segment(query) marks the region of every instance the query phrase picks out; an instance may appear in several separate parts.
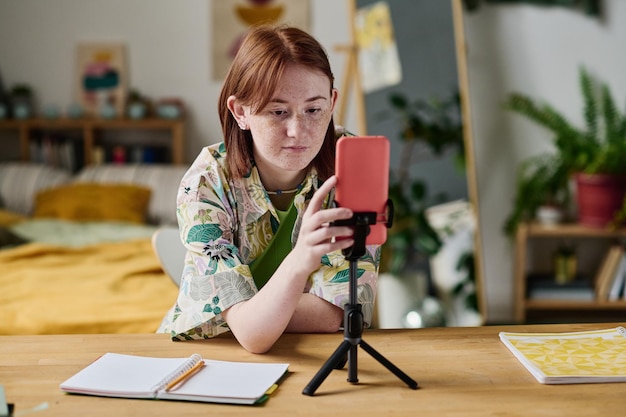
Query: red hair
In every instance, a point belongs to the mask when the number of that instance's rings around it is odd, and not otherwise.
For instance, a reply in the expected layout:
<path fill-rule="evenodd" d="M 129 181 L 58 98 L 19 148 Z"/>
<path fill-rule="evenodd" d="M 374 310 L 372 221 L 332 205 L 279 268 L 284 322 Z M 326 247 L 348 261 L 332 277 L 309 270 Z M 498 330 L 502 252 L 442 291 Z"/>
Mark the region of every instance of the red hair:
<path fill-rule="evenodd" d="M 226 158 L 229 171 L 233 176 L 242 177 L 248 175 L 253 165 L 252 136 L 250 132 L 239 128 L 227 105 L 227 98 L 234 95 L 242 104 L 250 106 L 254 112 L 261 110 L 270 102 L 287 65 L 301 65 L 309 69 L 321 72 L 328 77 L 332 94 L 334 79 L 326 52 L 319 42 L 309 34 L 299 29 L 286 26 L 275 27 L 263 25 L 254 27 L 246 34 L 227 74 L 218 102 L 219 115 L 227 154 Z M 334 173 L 335 148 L 336 138 L 332 116 L 321 149 L 311 163 L 320 177 L 323 181 Z"/>

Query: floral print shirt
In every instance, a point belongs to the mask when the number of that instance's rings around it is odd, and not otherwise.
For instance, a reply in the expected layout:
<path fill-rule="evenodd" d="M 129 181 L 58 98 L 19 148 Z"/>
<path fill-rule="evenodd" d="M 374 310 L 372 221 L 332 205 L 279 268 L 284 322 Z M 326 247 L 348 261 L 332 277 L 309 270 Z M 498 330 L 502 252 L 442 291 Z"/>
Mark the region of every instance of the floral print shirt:
<path fill-rule="evenodd" d="M 278 228 L 279 218 L 262 184 L 256 166 L 245 178 L 231 178 L 226 168 L 224 142 L 203 149 L 182 179 L 177 198 L 177 214 L 181 238 L 187 249 L 187 253 L 178 296 L 176 303 L 164 318 L 158 332 L 168 332 L 174 340 L 184 340 L 209 338 L 229 330 L 221 312 L 233 305 L 251 298 L 258 291 L 248 266 L 263 253 Z M 304 290 L 342 308 L 349 300 L 349 263 L 339 250 L 321 257 L 319 268 L 309 276 Z M 371 324 L 380 256 L 380 246 L 367 246 L 365 255 L 358 261 L 357 299 L 362 308 L 366 327 Z M 302 216 L 320 182 L 315 171 L 311 170 L 293 201 L 298 214 L 291 236 L 292 248 L 296 241 L 302 220 Z"/>

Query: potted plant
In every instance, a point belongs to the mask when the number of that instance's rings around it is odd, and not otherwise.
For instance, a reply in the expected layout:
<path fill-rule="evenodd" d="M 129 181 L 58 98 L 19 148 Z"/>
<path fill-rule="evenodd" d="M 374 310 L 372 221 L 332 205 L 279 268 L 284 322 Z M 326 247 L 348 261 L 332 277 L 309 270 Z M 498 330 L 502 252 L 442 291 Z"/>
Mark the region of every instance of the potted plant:
<path fill-rule="evenodd" d="M 569 203 L 569 179 L 575 178 L 579 223 L 594 227 L 604 227 L 613 221 L 623 205 L 626 188 L 626 116 L 620 113 L 616 106 L 608 86 L 594 80 L 585 69 L 580 68 L 579 81 L 584 103 L 583 113 L 585 125 L 581 128 L 575 126 L 548 103 L 539 104 L 526 95 L 515 93 L 510 96 L 505 107 L 526 117 L 552 131 L 556 153 L 535 157 L 523 164 L 520 172 L 513 211 L 506 220 L 505 231 L 511 235 L 519 222 L 531 219 L 535 216 L 535 211 L 539 206 L 553 201 L 566 207 Z"/>
<path fill-rule="evenodd" d="M 26 84 L 15 84 L 10 91 L 10 98 L 13 117 L 17 119 L 27 119 L 33 115 L 33 93 L 31 87 Z"/>
<path fill-rule="evenodd" d="M 513 210 L 505 220 L 504 231 L 509 237 L 513 236 L 520 222 L 540 217 L 539 213 L 543 210 L 550 209 L 555 213 L 560 213 L 561 218 L 565 217 L 565 212 L 571 199 L 569 188 L 569 169 L 559 155 L 546 154 L 533 157 L 521 164 L 518 174 L 516 187 L 517 191 L 514 199 Z"/>
<path fill-rule="evenodd" d="M 432 101 L 416 100 L 412 103 L 402 93 L 393 93 L 390 97 L 390 104 L 401 127 L 399 134 L 402 146 L 400 160 L 395 169 L 390 172 L 390 183 L 389 196 L 394 204 L 394 223 L 390 231 L 384 249 L 382 269 L 399 274 L 411 260 L 411 255 L 415 253 L 430 256 L 437 253 L 442 243 L 437 233 L 430 225 L 425 214 L 428 207 L 444 200 L 445 196 L 429 196 L 426 183 L 422 179 L 410 177 L 410 167 L 414 162 L 417 147 L 421 144 L 431 150 L 434 155 L 442 155 L 446 150 L 456 147 L 460 158 L 459 162 L 461 166 L 464 152 L 461 122 L 453 116 L 459 113 L 459 99 L 458 94 L 445 101 Z"/>
<path fill-rule="evenodd" d="M 383 112 L 380 116 L 395 119 L 400 127 L 398 135 L 401 144 L 400 161 L 391 168 L 389 196 L 394 205 L 394 221 L 384 245 L 380 269 L 382 273 L 400 278 L 405 284 L 384 285 L 395 289 L 404 288 L 409 292 L 411 286 L 425 287 L 425 298 L 439 303 L 438 298 L 427 296 L 436 293 L 436 277 L 430 277 L 433 272 L 430 260 L 439 253 L 444 243 L 440 228 L 436 229 L 430 221 L 427 212 L 432 207 L 448 200 L 445 194 L 431 195 L 424 180 L 410 175 L 410 168 L 416 161 L 418 156 L 426 151 L 437 157 L 453 151 L 457 160 L 457 167 L 465 172 L 463 132 L 460 116 L 460 98 L 457 93 L 444 100 L 435 99 L 429 100 L 418 99 L 411 101 L 403 94 L 395 92 L 389 96 L 391 110 Z M 478 311 L 474 286 L 475 274 L 473 260 L 473 253 L 462 253 L 454 261 L 454 268 L 464 278 L 445 297 L 462 297 L 468 308 Z M 395 299 L 394 304 L 401 303 L 401 297 Z M 415 275 L 420 275 L 427 283 L 419 282 L 420 277 Z M 426 272 L 421 274 L 415 272 L 422 269 Z M 384 300 L 379 300 L 379 309 Z"/>
<path fill-rule="evenodd" d="M 130 89 L 126 102 L 126 113 L 129 118 L 134 119 L 142 119 L 146 116 L 148 109 L 147 99 L 136 89 Z"/>

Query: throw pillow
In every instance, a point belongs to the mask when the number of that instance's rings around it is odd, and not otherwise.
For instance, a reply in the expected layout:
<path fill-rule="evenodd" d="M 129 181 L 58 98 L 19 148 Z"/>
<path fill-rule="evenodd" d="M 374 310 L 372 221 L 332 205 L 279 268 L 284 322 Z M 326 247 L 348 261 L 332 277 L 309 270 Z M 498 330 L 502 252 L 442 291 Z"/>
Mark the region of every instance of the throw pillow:
<path fill-rule="evenodd" d="M 148 188 L 132 184 L 73 183 L 39 192 L 36 197 L 34 218 L 53 218 L 80 221 L 122 221 L 136 223 L 145 223 L 146 215 L 150 198 L 151 192 Z"/>

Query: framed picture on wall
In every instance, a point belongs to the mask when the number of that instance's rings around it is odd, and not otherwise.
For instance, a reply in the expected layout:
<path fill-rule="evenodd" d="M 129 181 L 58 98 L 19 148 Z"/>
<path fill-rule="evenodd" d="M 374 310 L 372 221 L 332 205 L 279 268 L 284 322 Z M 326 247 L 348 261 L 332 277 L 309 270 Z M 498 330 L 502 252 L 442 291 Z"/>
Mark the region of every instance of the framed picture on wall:
<path fill-rule="evenodd" d="M 218 81 L 223 80 L 236 53 L 243 37 L 250 26 L 263 23 L 274 24 L 286 24 L 297 27 L 305 31 L 309 31 L 309 0 L 234 0 L 230 1 L 212 0 L 212 21 L 210 26 L 212 30 L 212 52 L 213 80 Z"/>
<path fill-rule="evenodd" d="M 92 116 L 115 117 L 122 115 L 127 92 L 127 82 L 128 78 L 125 57 L 125 46 L 120 43 L 80 43 L 76 49 L 76 100 L 83 108 L 86 114 Z"/>
<path fill-rule="evenodd" d="M 402 79 L 401 65 L 398 51 L 395 40 L 393 26 L 388 2 L 381 1 L 357 9 L 355 14 L 354 31 L 359 53 L 358 59 L 362 88 L 365 94 L 387 87 L 394 86 L 400 83 Z"/>

